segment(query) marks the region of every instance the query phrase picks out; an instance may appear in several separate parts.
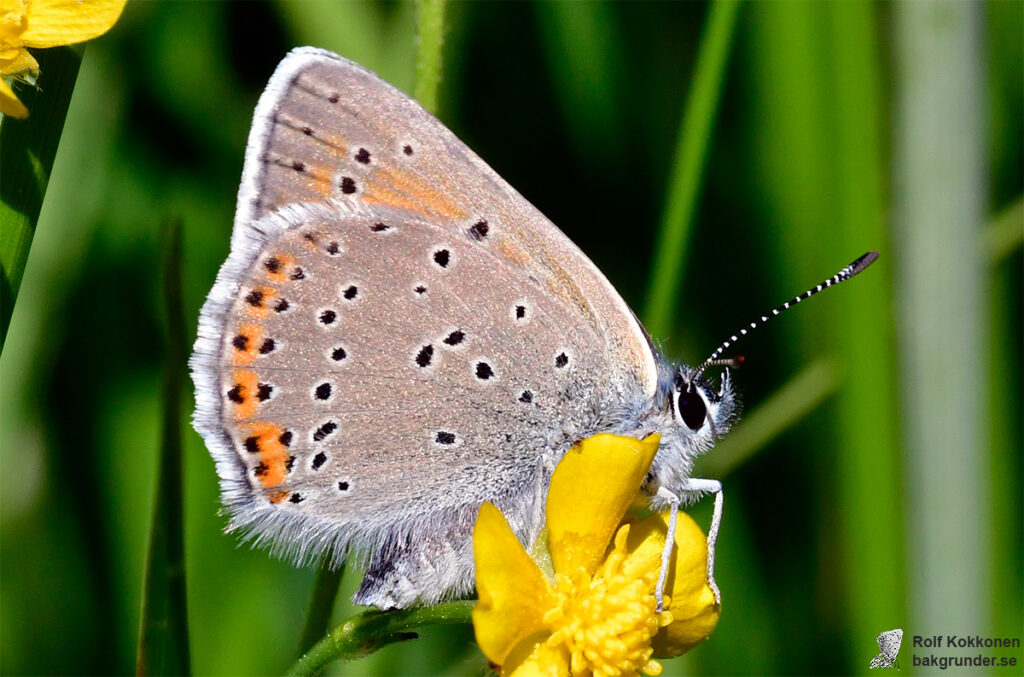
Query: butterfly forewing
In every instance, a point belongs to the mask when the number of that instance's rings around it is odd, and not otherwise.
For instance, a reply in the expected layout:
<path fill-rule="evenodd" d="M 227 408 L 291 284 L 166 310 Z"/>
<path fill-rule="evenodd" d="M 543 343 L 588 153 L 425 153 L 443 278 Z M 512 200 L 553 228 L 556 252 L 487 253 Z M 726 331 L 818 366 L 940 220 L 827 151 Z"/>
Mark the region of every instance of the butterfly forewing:
<path fill-rule="evenodd" d="M 656 389 L 657 369 L 650 341 L 614 288 L 575 245 L 419 104 L 362 67 L 327 52 L 305 48 L 292 53 L 279 67 L 256 111 L 239 201 L 236 229 L 284 205 L 308 201 L 328 202 L 341 199 L 364 205 L 404 209 L 458 234 L 472 233 L 524 278 L 532 278 L 602 335 L 602 347 L 618 357 L 616 370 L 607 375 L 611 381 L 627 381 L 650 396 Z"/>

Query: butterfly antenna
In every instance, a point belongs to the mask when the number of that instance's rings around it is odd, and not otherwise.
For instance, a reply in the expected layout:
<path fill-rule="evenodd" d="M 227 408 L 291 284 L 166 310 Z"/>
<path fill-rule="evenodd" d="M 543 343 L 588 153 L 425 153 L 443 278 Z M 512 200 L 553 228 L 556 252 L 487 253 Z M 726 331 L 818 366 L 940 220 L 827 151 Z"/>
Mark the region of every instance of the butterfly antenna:
<path fill-rule="evenodd" d="M 863 255 L 845 267 L 832 277 L 783 304 L 771 310 L 770 314 L 761 316 L 759 320 L 753 321 L 733 335 L 719 346 L 705 361 L 700 364 L 694 373 L 699 375 L 706 369 L 711 366 L 724 364 L 729 366 L 730 359 L 719 359 L 723 352 L 733 345 L 738 340 L 769 320 L 781 314 L 795 305 L 827 288 L 845 281 L 857 275 L 874 262 L 879 256 L 878 251 L 872 251 Z M 742 364 L 742 357 L 737 361 Z"/>
<path fill-rule="evenodd" d="M 737 355 L 737 356 L 729 358 L 712 359 L 704 363 L 704 367 L 717 366 L 725 366 L 735 368 L 737 368 L 743 365 L 745 361 L 745 357 L 742 355 Z"/>

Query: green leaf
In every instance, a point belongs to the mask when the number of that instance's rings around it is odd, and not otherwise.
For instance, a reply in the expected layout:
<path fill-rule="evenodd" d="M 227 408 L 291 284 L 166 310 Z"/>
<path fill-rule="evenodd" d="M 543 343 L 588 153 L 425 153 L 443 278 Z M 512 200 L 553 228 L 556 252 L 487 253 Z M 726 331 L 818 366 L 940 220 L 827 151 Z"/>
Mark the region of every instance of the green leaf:
<path fill-rule="evenodd" d="M 19 97 L 29 111 L 28 119 L 0 118 L 0 258 L 0 351 L 5 342 L 12 314 L 70 102 L 85 45 L 33 51 L 40 69 L 37 87 L 16 87 Z"/>
<path fill-rule="evenodd" d="M 982 249 L 983 255 L 989 262 L 993 266 L 997 265 L 1016 251 L 1024 244 L 1024 198 L 1018 197 L 1013 203 L 1006 207 L 987 225 L 982 234 Z"/>

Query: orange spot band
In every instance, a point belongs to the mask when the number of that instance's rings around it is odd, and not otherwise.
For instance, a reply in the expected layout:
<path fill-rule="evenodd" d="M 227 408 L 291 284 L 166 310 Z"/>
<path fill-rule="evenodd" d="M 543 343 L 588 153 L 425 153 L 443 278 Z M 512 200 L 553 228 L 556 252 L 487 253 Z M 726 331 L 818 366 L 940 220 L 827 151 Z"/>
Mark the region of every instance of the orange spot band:
<path fill-rule="evenodd" d="M 248 366 L 257 356 L 263 331 L 262 325 L 254 323 L 243 323 L 238 329 L 232 340 L 232 354 L 234 367 Z M 238 346 L 244 346 L 241 350 Z"/>
<path fill-rule="evenodd" d="M 459 205 L 446 197 L 443 193 L 428 185 L 416 175 L 385 167 L 378 167 L 371 182 L 369 181 L 363 198 L 368 202 L 398 207 L 423 214 L 435 214 L 454 219 L 461 218 L 464 214 Z"/>
<path fill-rule="evenodd" d="M 253 371 L 249 370 L 235 369 L 232 375 L 234 386 L 237 390 L 238 399 L 235 403 L 234 419 L 239 420 L 251 418 L 255 412 L 257 404 L 256 396 L 258 383 L 257 374 Z"/>
<path fill-rule="evenodd" d="M 252 439 L 258 449 L 258 457 L 265 470 L 260 474 L 259 478 L 264 488 L 274 487 L 284 482 L 288 472 L 288 464 L 290 457 L 286 447 L 281 443 L 280 438 L 284 430 L 280 426 L 267 422 L 259 421 L 239 426 L 247 441 Z"/>
<path fill-rule="evenodd" d="M 267 277 L 272 281 L 282 283 L 288 281 L 288 276 L 292 269 L 295 263 L 295 259 L 291 254 L 275 254 L 265 259 L 263 265 L 267 273 Z"/>
<path fill-rule="evenodd" d="M 269 315 L 270 301 L 276 296 L 277 292 L 273 287 L 263 285 L 255 288 L 247 292 L 244 298 L 243 308 L 248 316 L 258 319 L 266 319 Z"/>

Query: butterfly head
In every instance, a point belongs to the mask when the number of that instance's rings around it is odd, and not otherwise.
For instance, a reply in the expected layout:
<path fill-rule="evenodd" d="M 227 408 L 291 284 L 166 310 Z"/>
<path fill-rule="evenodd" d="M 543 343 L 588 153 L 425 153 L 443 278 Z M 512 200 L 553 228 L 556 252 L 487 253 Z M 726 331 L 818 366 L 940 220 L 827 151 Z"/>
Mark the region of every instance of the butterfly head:
<path fill-rule="evenodd" d="M 658 396 L 650 403 L 650 421 L 662 435 L 661 447 L 652 467 L 652 485 L 665 487 L 677 495 L 683 495 L 683 488 L 691 474 L 696 459 L 713 448 L 717 441 L 728 432 L 738 416 L 739 405 L 728 370 L 723 370 L 720 380 L 685 364 L 672 364 L 662 361 Z"/>
<path fill-rule="evenodd" d="M 878 252 L 867 252 L 832 277 L 749 323 L 726 340 L 695 368 L 681 364 L 672 368 L 663 363 L 658 398 L 655 402 L 654 413 L 661 416 L 663 454 L 659 454 L 653 471 L 660 485 L 671 489 L 683 485 L 688 477 L 695 458 L 708 450 L 726 433 L 738 414 L 738 401 L 733 391 L 728 368 L 723 373 L 717 389 L 707 374 L 707 370 L 714 367 L 738 367 L 743 361 L 742 357 L 722 358 L 723 353 L 751 331 L 824 289 L 849 279 L 858 274 L 877 259 Z"/>
<path fill-rule="evenodd" d="M 697 438 L 706 437 L 711 442 L 725 432 L 735 412 L 735 403 L 729 371 L 724 371 L 717 389 L 714 384 L 704 373 L 683 365 L 677 365 L 667 401 L 676 428 L 684 435 Z"/>

